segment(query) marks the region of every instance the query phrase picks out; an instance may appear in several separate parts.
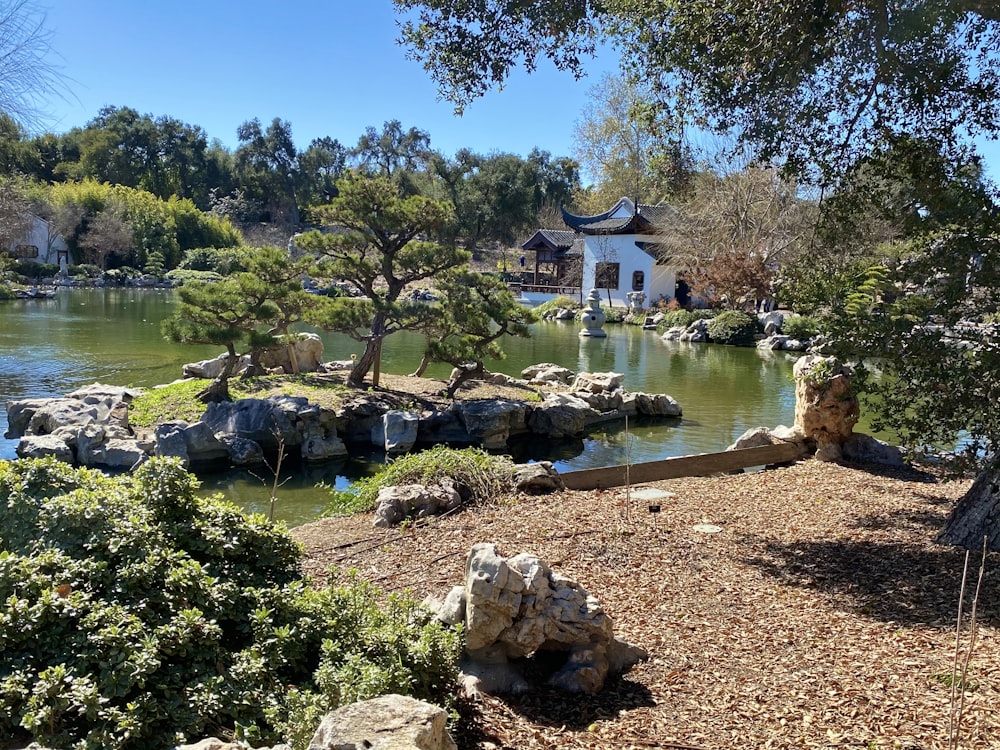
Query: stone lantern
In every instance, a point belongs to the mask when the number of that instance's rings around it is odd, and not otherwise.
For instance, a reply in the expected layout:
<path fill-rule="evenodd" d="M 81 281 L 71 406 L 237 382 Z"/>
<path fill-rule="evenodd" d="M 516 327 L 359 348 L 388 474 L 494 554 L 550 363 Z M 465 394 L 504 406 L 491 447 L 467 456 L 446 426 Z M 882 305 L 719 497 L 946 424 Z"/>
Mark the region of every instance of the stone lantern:
<path fill-rule="evenodd" d="M 584 328 L 579 332 L 579 336 L 584 337 L 602 338 L 607 336 L 606 332 L 602 329 L 606 319 L 606 314 L 601 310 L 600 303 L 600 297 L 598 289 L 592 289 L 587 299 L 587 305 L 584 307 L 579 315 L 579 319 Z"/>

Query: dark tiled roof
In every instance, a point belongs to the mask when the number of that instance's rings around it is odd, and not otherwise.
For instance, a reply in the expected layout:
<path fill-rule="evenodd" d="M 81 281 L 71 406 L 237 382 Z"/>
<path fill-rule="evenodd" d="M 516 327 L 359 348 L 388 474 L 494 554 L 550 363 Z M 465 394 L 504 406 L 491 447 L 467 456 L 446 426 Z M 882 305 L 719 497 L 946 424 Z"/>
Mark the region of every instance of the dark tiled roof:
<path fill-rule="evenodd" d="M 604 234 L 621 234 L 646 233 L 651 231 L 656 227 L 669 223 L 676 219 L 677 211 L 669 206 L 640 204 L 636 210 L 636 203 L 624 196 L 616 205 L 604 213 L 593 216 L 576 216 L 562 208 L 563 220 L 570 229 L 589 235 Z"/>
<path fill-rule="evenodd" d="M 578 233 L 573 231 L 565 230 L 541 229 L 536 232 L 529 240 L 522 244 L 521 248 L 525 250 L 536 250 L 543 247 L 560 254 L 568 253 L 578 238 Z"/>

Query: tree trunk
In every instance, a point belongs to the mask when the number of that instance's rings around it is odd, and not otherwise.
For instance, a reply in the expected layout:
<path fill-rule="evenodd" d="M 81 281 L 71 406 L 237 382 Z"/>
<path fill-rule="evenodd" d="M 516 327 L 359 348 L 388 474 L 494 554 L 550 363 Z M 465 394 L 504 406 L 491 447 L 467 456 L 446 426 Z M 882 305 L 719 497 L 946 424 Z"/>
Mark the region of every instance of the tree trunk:
<path fill-rule="evenodd" d="M 426 351 L 425 351 L 420 362 L 418 368 L 414 372 L 409 375 L 409 377 L 422 377 L 430 363 L 430 358 Z"/>
<path fill-rule="evenodd" d="M 227 348 L 228 355 L 224 369 L 216 379 L 211 382 L 208 386 L 198 393 L 196 397 L 203 403 L 212 403 L 228 401 L 232 401 L 228 388 L 228 381 L 236 369 L 240 359 L 236 352 L 233 343 L 228 343 Z"/>
<path fill-rule="evenodd" d="M 360 386 L 369 372 L 380 358 L 381 350 L 381 343 L 385 330 L 385 312 L 377 312 L 372 322 L 371 333 L 366 342 L 365 350 L 357 360 L 348 378 L 348 384 L 355 386 Z"/>
<path fill-rule="evenodd" d="M 483 363 L 480 361 L 475 363 L 473 367 L 469 367 L 468 364 L 458 366 L 456 375 L 449 383 L 447 389 L 447 398 L 454 399 L 455 395 L 462 384 L 467 381 L 483 374 L 484 370 Z"/>
<path fill-rule="evenodd" d="M 968 492 L 959 500 L 949 515 L 942 530 L 937 539 L 938 543 L 956 545 L 968 549 L 981 549 L 985 536 L 989 550 L 1000 550 L 1000 464 L 992 464 L 979 475 Z"/>

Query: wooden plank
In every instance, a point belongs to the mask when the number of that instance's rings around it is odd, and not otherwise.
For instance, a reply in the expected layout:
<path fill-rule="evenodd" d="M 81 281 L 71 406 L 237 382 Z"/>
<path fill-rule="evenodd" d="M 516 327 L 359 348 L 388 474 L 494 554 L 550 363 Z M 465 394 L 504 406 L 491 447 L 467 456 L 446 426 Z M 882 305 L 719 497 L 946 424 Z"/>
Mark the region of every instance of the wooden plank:
<path fill-rule="evenodd" d="M 750 467 L 793 461 L 805 455 L 800 447 L 792 443 L 781 444 L 713 453 L 691 455 L 635 464 L 628 467 L 628 484 L 635 484 L 691 476 L 702 476 L 720 473 L 726 473 Z M 617 466 L 562 473 L 561 477 L 568 489 L 585 490 L 626 486 L 626 466 Z"/>

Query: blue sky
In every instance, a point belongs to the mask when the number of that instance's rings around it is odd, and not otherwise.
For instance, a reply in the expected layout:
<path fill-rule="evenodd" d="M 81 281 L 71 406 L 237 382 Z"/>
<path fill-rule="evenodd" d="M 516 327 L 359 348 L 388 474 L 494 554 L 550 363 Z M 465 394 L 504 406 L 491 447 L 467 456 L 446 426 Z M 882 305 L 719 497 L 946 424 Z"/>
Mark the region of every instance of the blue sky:
<path fill-rule="evenodd" d="M 208 135 L 235 149 L 237 126 L 258 117 L 265 126 L 276 116 L 291 123 L 295 144 L 303 150 L 314 137 L 331 136 L 352 147 L 366 127 L 397 119 L 407 128 L 414 126 L 430 133 L 432 147 L 450 156 L 464 146 L 481 153 L 510 152 L 525 156 L 536 146 L 557 156 L 573 155 L 573 131 L 589 100 L 588 93 L 605 72 L 616 72 L 617 61 L 609 51 L 589 65 L 590 76 L 578 82 L 543 59 L 535 73 L 518 72 L 502 91 L 495 91 L 470 105 L 462 117 L 454 116 L 452 105 L 437 100 L 436 89 L 428 74 L 395 43 L 398 33 L 392 0 L 63 0 L 35 0 L 46 12 L 53 45 L 70 93 L 64 101 L 50 99 L 48 130 L 59 133 L 85 124 L 105 105 L 128 106 L 153 116 L 168 115 L 203 128 Z M 988 174 L 1000 182 L 1000 145 L 981 143 Z"/>
<path fill-rule="evenodd" d="M 543 60 L 535 74 L 519 73 L 506 88 L 472 104 L 461 118 L 454 115 L 452 105 L 437 100 L 436 87 L 418 62 L 405 59 L 405 49 L 397 45 L 396 17 L 390 0 L 170 0 L 38 0 L 53 34 L 52 45 L 71 93 L 64 101 L 50 100 L 48 130 L 58 133 L 86 124 L 104 105 L 127 106 L 155 116 L 168 115 L 204 129 L 209 136 L 234 149 L 238 125 L 256 117 L 266 126 L 275 116 L 291 123 L 295 144 L 302 150 L 315 137 L 330 136 L 352 147 L 366 128 L 394 119 L 429 132 L 432 147 L 450 156 L 465 146 L 482 153 L 501 151 L 525 155 L 536 146 L 557 156 L 572 155 L 573 128 L 602 72 L 617 69 L 612 55 L 594 63 L 592 76 L 579 82 Z"/>

